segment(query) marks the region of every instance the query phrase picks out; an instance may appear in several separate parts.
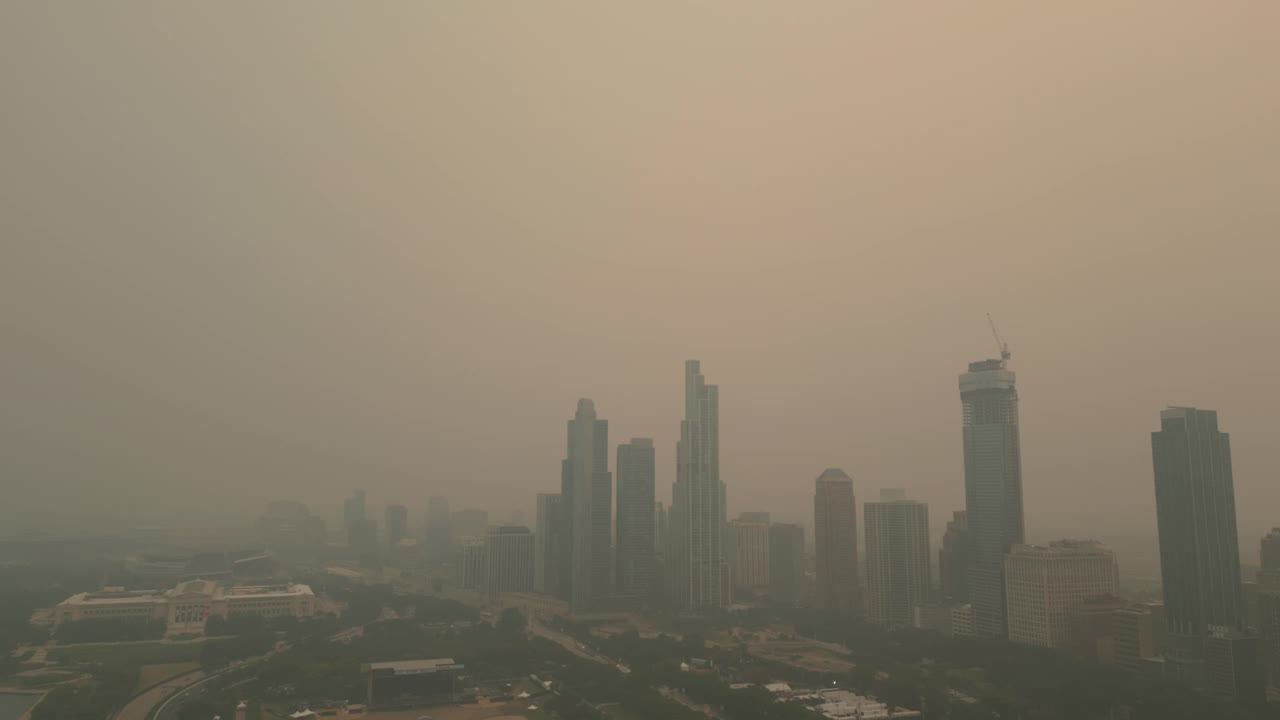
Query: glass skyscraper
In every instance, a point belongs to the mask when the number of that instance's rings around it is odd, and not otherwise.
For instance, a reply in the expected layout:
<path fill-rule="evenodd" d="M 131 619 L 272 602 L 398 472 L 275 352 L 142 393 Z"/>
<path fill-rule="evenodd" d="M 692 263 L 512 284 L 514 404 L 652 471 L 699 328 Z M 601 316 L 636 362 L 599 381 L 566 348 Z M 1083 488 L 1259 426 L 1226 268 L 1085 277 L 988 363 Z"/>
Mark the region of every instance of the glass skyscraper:
<path fill-rule="evenodd" d="M 1206 640 L 1215 635 L 1228 636 L 1245 629 L 1245 608 L 1241 577 L 1229 435 L 1219 430 L 1217 412 L 1192 408 L 1171 408 L 1161 412 L 1161 430 L 1151 434 L 1163 592 L 1168 628 L 1167 671 L 1196 685 L 1203 685 Z"/>
<path fill-rule="evenodd" d="M 692 610 L 717 609 L 727 605 L 729 594 L 727 564 L 724 549 L 726 519 L 725 504 L 726 487 L 719 479 L 718 386 L 705 384 L 698 360 L 688 360 L 685 365 L 685 418 L 681 423 L 681 438 L 677 445 L 677 473 L 670 516 L 671 530 L 671 555 L 668 559 L 669 587 L 676 608 Z"/>
<path fill-rule="evenodd" d="M 618 445 L 616 466 L 617 480 L 616 579 L 618 592 L 644 604 L 652 600 L 652 594 L 656 586 L 655 567 L 655 453 L 652 440 L 647 438 L 633 438 L 629 443 Z"/>
<path fill-rule="evenodd" d="M 970 547 L 969 596 L 973 611 L 975 634 L 982 637 L 1007 638 L 1007 609 L 1005 593 L 1004 556 L 1013 546 L 1025 542 L 1017 392 L 1015 386 L 1015 373 L 1007 369 L 1006 361 L 990 359 L 969 364 L 968 371 L 960 375 L 959 383 L 963 412 L 963 439 L 966 509 Z"/>
<path fill-rule="evenodd" d="M 558 567 L 563 596 L 575 611 L 595 609 L 610 596 L 612 573 L 612 477 L 608 470 L 608 422 L 597 418 L 594 403 L 588 399 L 580 399 L 574 419 L 568 421 L 567 456 L 562 465 L 561 518 L 561 561 Z"/>

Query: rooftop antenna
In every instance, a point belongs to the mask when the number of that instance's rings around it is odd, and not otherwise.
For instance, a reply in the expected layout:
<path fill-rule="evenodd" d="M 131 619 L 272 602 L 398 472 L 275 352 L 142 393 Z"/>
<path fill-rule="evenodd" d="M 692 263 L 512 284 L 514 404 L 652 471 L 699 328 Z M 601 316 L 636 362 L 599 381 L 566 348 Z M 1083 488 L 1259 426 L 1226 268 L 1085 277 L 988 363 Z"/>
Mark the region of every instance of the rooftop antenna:
<path fill-rule="evenodd" d="M 987 312 L 986 316 L 1000 352 L 1001 361 L 1006 362 L 1012 357 L 1007 343 L 1003 342 L 999 334 L 991 314 Z"/>

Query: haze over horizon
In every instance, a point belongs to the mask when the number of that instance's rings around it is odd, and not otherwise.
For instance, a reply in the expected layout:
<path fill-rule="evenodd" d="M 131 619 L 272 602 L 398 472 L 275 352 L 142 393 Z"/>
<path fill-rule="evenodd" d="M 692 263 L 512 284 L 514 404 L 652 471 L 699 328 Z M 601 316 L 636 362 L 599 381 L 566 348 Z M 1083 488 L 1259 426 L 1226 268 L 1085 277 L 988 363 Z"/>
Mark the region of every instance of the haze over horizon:
<path fill-rule="evenodd" d="M 750 509 L 811 521 L 813 480 L 827 466 L 847 470 L 861 502 L 892 486 L 929 503 L 935 533 L 964 501 L 957 374 L 997 351 L 984 314 L 993 314 L 1018 372 L 1027 527 L 1031 540 L 1088 535 L 1118 548 L 1156 540 L 1150 438 L 1168 404 L 1217 410 L 1231 441 L 1243 560 L 1251 562 L 1280 502 L 1280 455 L 1274 452 L 1280 347 L 1280 93 L 1275 92 L 1280 6 L 1265 3 L 1171 4 L 1151 1 L 1051 8 L 1003 1 L 927 10 L 895 4 L 706 2 L 689 7 L 536 4 L 267 5 L 234 14 L 217 5 L 9 3 L 0 13 L 0 158 L 0 324 L 6 339 L 0 449 L 6 492 L 0 523 L 16 532 L 105 516 L 130 521 L 256 513 L 271 499 L 301 499 L 328 516 L 353 487 L 368 490 L 371 507 L 405 502 L 420 523 L 430 494 L 504 513 L 558 488 L 566 425 L 579 397 L 593 398 L 615 445 L 635 436 L 655 439 L 660 499 L 669 499 L 682 406 L 682 361 L 695 357 L 720 392 L 721 453 L 731 515 Z"/>

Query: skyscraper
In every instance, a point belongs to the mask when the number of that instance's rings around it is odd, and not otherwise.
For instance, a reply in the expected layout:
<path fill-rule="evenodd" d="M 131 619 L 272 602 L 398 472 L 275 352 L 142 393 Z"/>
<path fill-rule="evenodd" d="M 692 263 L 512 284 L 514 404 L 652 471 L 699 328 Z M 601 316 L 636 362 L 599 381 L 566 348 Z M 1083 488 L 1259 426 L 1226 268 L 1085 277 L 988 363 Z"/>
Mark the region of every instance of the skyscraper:
<path fill-rule="evenodd" d="M 427 556 L 433 561 L 440 561 L 447 556 L 452 540 L 451 518 L 448 498 L 440 496 L 434 496 L 428 499 L 425 540 Z"/>
<path fill-rule="evenodd" d="M 669 571 L 669 588 L 675 607 L 692 610 L 717 609 L 727 605 L 729 594 L 727 564 L 723 546 L 725 537 L 725 485 L 719 479 L 718 386 L 705 384 L 698 360 L 688 360 L 685 365 L 685 417 L 681 424 L 681 438 L 677 445 L 677 478 L 674 484 L 670 519 L 672 536 L 671 555 L 667 560 Z"/>
<path fill-rule="evenodd" d="M 534 538 L 526 526 L 500 526 L 489 529 L 484 546 L 484 591 L 487 597 L 494 600 L 501 592 L 524 592 L 532 589 L 534 570 Z"/>
<path fill-rule="evenodd" d="M 536 497 L 535 553 L 534 587 L 535 591 L 547 594 L 555 594 L 560 587 L 559 561 L 560 557 L 562 520 L 561 515 L 562 508 L 561 495 L 540 493 Z"/>
<path fill-rule="evenodd" d="M 1168 649 L 1165 668 L 1180 678 L 1202 687 L 1205 682 L 1205 644 L 1211 632 L 1238 631 L 1245 627 L 1245 610 L 1241 579 L 1233 481 L 1228 433 L 1219 432 L 1217 412 L 1192 408 L 1171 408 L 1161 412 L 1161 430 L 1151 434 L 1163 592 L 1168 625 Z"/>
<path fill-rule="evenodd" d="M 968 580 L 970 565 L 970 543 L 966 511 L 961 510 L 953 512 L 953 519 L 947 522 L 939 554 L 940 593 L 944 601 L 959 603 L 967 602 L 969 597 Z"/>
<path fill-rule="evenodd" d="M 853 612 L 859 609 L 856 507 L 851 478 L 841 469 L 828 468 L 816 479 L 814 501 L 817 594 L 814 605 L 825 609 Z"/>
<path fill-rule="evenodd" d="M 608 470 L 608 422 L 597 418 L 594 403 L 588 399 L 579 399 L 575 416 L 568 424 L 567 456 L 562 465 L 561 560 L 560 567 L 562 594 L 574 611 L 594 609 L 610 595 L 612 574 L 612 477 Z"/>
<path fill-rule="evenodd" d="M 1014 372 L 1007 369 L 1005 360 L 985 360 L 969 364 L 968 371 L 960 375 L 959 385 L 963 411 L 963 440 L 967 522 L 972 553 L 969 575 L 969 599 L 973 607 L 975 634 L 981 637 L 1007 637 L 1004 556 L 1014 545 L 1025 543 L 1017 395 Z"/>
<path fill-rule="evenodd" d="M 866 560 L 868 595 L 868 615 L 872 621 L 889 628 L 912 627 L 915 607 L 928 602 L 931 588 L 928 505 L 915 501 L 903 499 L 864 503 L 866 542 Z"/>
<path fill-rule="evenodd" d="M 364 520 L 366 519 L 366 495 L 364 490 L 355 490 L 353 495 L 344 501 L 343 510 L 344 529 L 349 547 L 356 545 L 355 538 L 363 533 L 365 528 Z"/>
<path fill-rule="evenodd" d="M 633 438 L 630 443 L 619 445 L 617 451 L 617 522 L 616 537 L 617 551 L 616 580 L 618 592 L 645 603 L 650 601 L 656 585 L 654 561 L 655 503 L 655 454 L 652 440 L 647 438 Z"/>
<path fill-rule="evenodd" d="M 769 554 L 770 522 L 741 518 L 729 522 L 730 536 L 732 537 L 731 576 L 735 591 L 742 591 L 751 594 L 768 592 L 770 561 Z M 758 513 L 749 514 L 758 518 Z"/>
<path fill-rule="evenodd" d="M 395 549 L 401 541 L 409 537 L 408 522 L 408 508 L 404 505 L 388 505 L 384 512 L 384 524 L 388 548 Z"/>
<path fill-rule="evenodd" d="M 1014 547 L 1006 558 L 1006 575 L 1008 606 L 1008 637 L 1011 641 L 1047 647 L 1066 648 L 1069 642 L 1068 608 L 1093 598 L 1116 595 L 1118 591 L 1118 569 L 1112 552 L 1098 543 L 1082 541 L 1064 540 L 1053 542 L 1047 547 L 1020 545 Z"/>
<path fill-rule="evenodd" d="M 770 605 L 777 607 L 796 607 L 803 604 L 805 591 L 804 569 L 805 565 L 804 544 L 804 527 L 796 524 L 774 523 L 769 529 L 769 595 Z"/>
<path fill-rule="evenodd" d="M 1263 573 L 1280 574 L 1280 528 L 1274 528 L 1260 541 L 1260 571 Z"/>

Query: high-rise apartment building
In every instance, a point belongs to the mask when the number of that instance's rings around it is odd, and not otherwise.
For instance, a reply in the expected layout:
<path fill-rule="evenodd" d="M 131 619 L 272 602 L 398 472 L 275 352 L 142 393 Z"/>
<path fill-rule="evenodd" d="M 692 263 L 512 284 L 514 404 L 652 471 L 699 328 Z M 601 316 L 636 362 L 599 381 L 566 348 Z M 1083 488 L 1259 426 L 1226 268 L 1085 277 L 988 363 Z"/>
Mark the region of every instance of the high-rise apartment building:
<path fill-rule="evenodd" d="M 448 498 L 440 496 L 429 497 L 427 508 L 425 538 L 426 552 L 429 559 L 437 562 L 447 557 L 452 541 L 451 517 Z"/>
<path fill-rule="evenodd" d="M 851 479 L 842 469 L 828 468 L 815 481 L 814 510 L 815 524 L 816 574 L 817 590 L 814 605 L 825 609 L 853 612 L 859 609 L 857 531 L 855 498 Z"/>
<path fill-rule="evenodd" d="M 348 546 L 356 546 L 355 536 L 360 535 L 366 531 L 364 522 L 366 518 L 366 494 L 364 490 L 356 490 L 351 497 L 344 500 L 343 509 L 343 525 L 347 540 Z"/>
<path fill-rule="evenodd" d="M 1046 546 L 1016 545 L 1006 557 L 1005 566 L 1008 627 L 1008 638 L 1014 642 L 1047 647 L 1066 648 L 1069 642 L 1068 608 L 1092 598 L 1117 595 L 1118 591 L 1118 569 L 1113 553 L 1098 543 L 1063 539 Z"/>
<path fill-rule="evenodd" d="M 795 524 L 773 523 L 769 530 L 769 595 L 770 605 L 777 607 L 797 607 L 803 605 L 805 600 L 805 546 L 803 526 Z"/>
<path fill-rule="evenodd" d="M 390 549 L 395 549 L 401 541 L 409 538 L 409 516 L 407 506 L 398 504 L 386 506 L 384 513 L 384 526 L 387 544 Z"/>
<path fill-rule="evenodd" d="M 770 538 L 770 523 L 744 519 L 740 518 L 729 522 L 729 530 L 733 552 L 730 565 L 731 578 L 736 592 L 744 592 L 750 594 L 762 594 L 767 592 L 769 584 L 770 558 L 769 552 Z"/>
<path fill-rule="evenodd" d="M 953 511 L 953 518 L 947 522 L 939 554 L 940 597 L 945 601 L 956 603 L 966 603 L 969 597 L 970 543 L 966 511 Z"/>
<path fill-rule="evenodd" d="M 1132 672 L 1139 672 L 1146 660 L 1160 656 L 1164 652 L 1167 633 L 1167 623 L 1163 603 L 1143 603 L 1116 610 L 1112 621 L 1114 662 L 1119 667 Z"/>
<path fill-rule="evenodd" d="M 651 602 L 656 586 L 655 559 L 655 452 L 652 440 L 648 438 L 633 438 L 630 443 L 618 445 L 616 467 L 617 478 L 616 581 L 618 594 L 645 603 Z"/>
<path fill-rule="evenodd" d="M 561 586 L 560 581 L 559 565 L 561 542 L 560 534 L 562 527 L 561 511 L 562 507 L 560 494 L 541 494 L 536 496 L 535 554 L 534 568 L 534 588 L 536 592 L 547 594 L 556 594 Z"/>
<path fill-rule="evenodd" d="M 1246 624 L 1240 565 L 1229 436 L 1219 430 L 1217 412 L 1191 408 L 1171 408 L 1161 412 L 1161 429 L 1151 434 L 1164 603 L 1168 624 L 1168 648 L 1165 661 L 1166 672 L 1202 688 L 1207 682 L 1204 645 L 1211 632 L 1243 631 Z"/>
<path fill-rule="evenodd" d="M 886 501 L 864 503 L 866 542 L 866 575 L 868 591 L 868 616 L 872 621 L 889 628 L 913 626 L 915 606 L 927 603 L 931 593 L 931 575 L 928 504 L 903 499 Z"/>
<path fill-rule="evenodd" d="M 1260 572 L 1265 573 L 1280 574 L 1280 528 L 1273 528 L 1260 542 Z"/>
<path fill-rule="evenodd" d="M 689 610 L 712 610 L 722 608 L 728 603 L 729 590 L 727 560 L 724 549 L 726 532 L 725 485 L 720 479 L 718 386 L 706 384 L 697 359 L 685 363 L 685 417 L 681 423 L 681 433 L 677 448 L 677 472 L 670 515 L 671 531 L 670 553 L 666 560 L 668 568 L 668 589 L 677 608 Z"/>
<path fill-rule="evenodd" d="M 532 590 L 534 571 L 534 537 L 526 526 L 499 526 L 490 529 L 486 537 L 484 547 L 484 593 L 491 599 L 496 599 L 498 594 L 504 592 L 525 592 Z"/>
<path fill-rule="evenodd" d="M 567 455 L 562 464 L 562 511 L 560 581 L 563 589 L 562 594 L 574 612 L 595 609 L 608 599 L 612 589 L 612 476 L 608 470 L 608 422 L 597 417 L 593 401 L 580 398 L 574 418 L 568 421 Z"/>
<path fill-rule="evenodd" d="M 1007 369 L 1006 360 L 970 362 L 967 372 L 960 375 L 959 386 L 963 411 L 963 440 L 967 522 L 970 541 L 969 600 L 973 607 L 975 634 L 981 637 L 1007 637 L 1004 561 L 1006 553 L 1014 546 L 1025 542 L 1018 406 L 1014 372 Z"/>
<path fill-rule="evenodd" d="M 457 565 L 458 571 L 457 583 L 461 589 L 481 590 L 484 586 L 485 582 L 486 537 L 466 537 L 461 540 L 458 555 L 459 560 Z"/>

